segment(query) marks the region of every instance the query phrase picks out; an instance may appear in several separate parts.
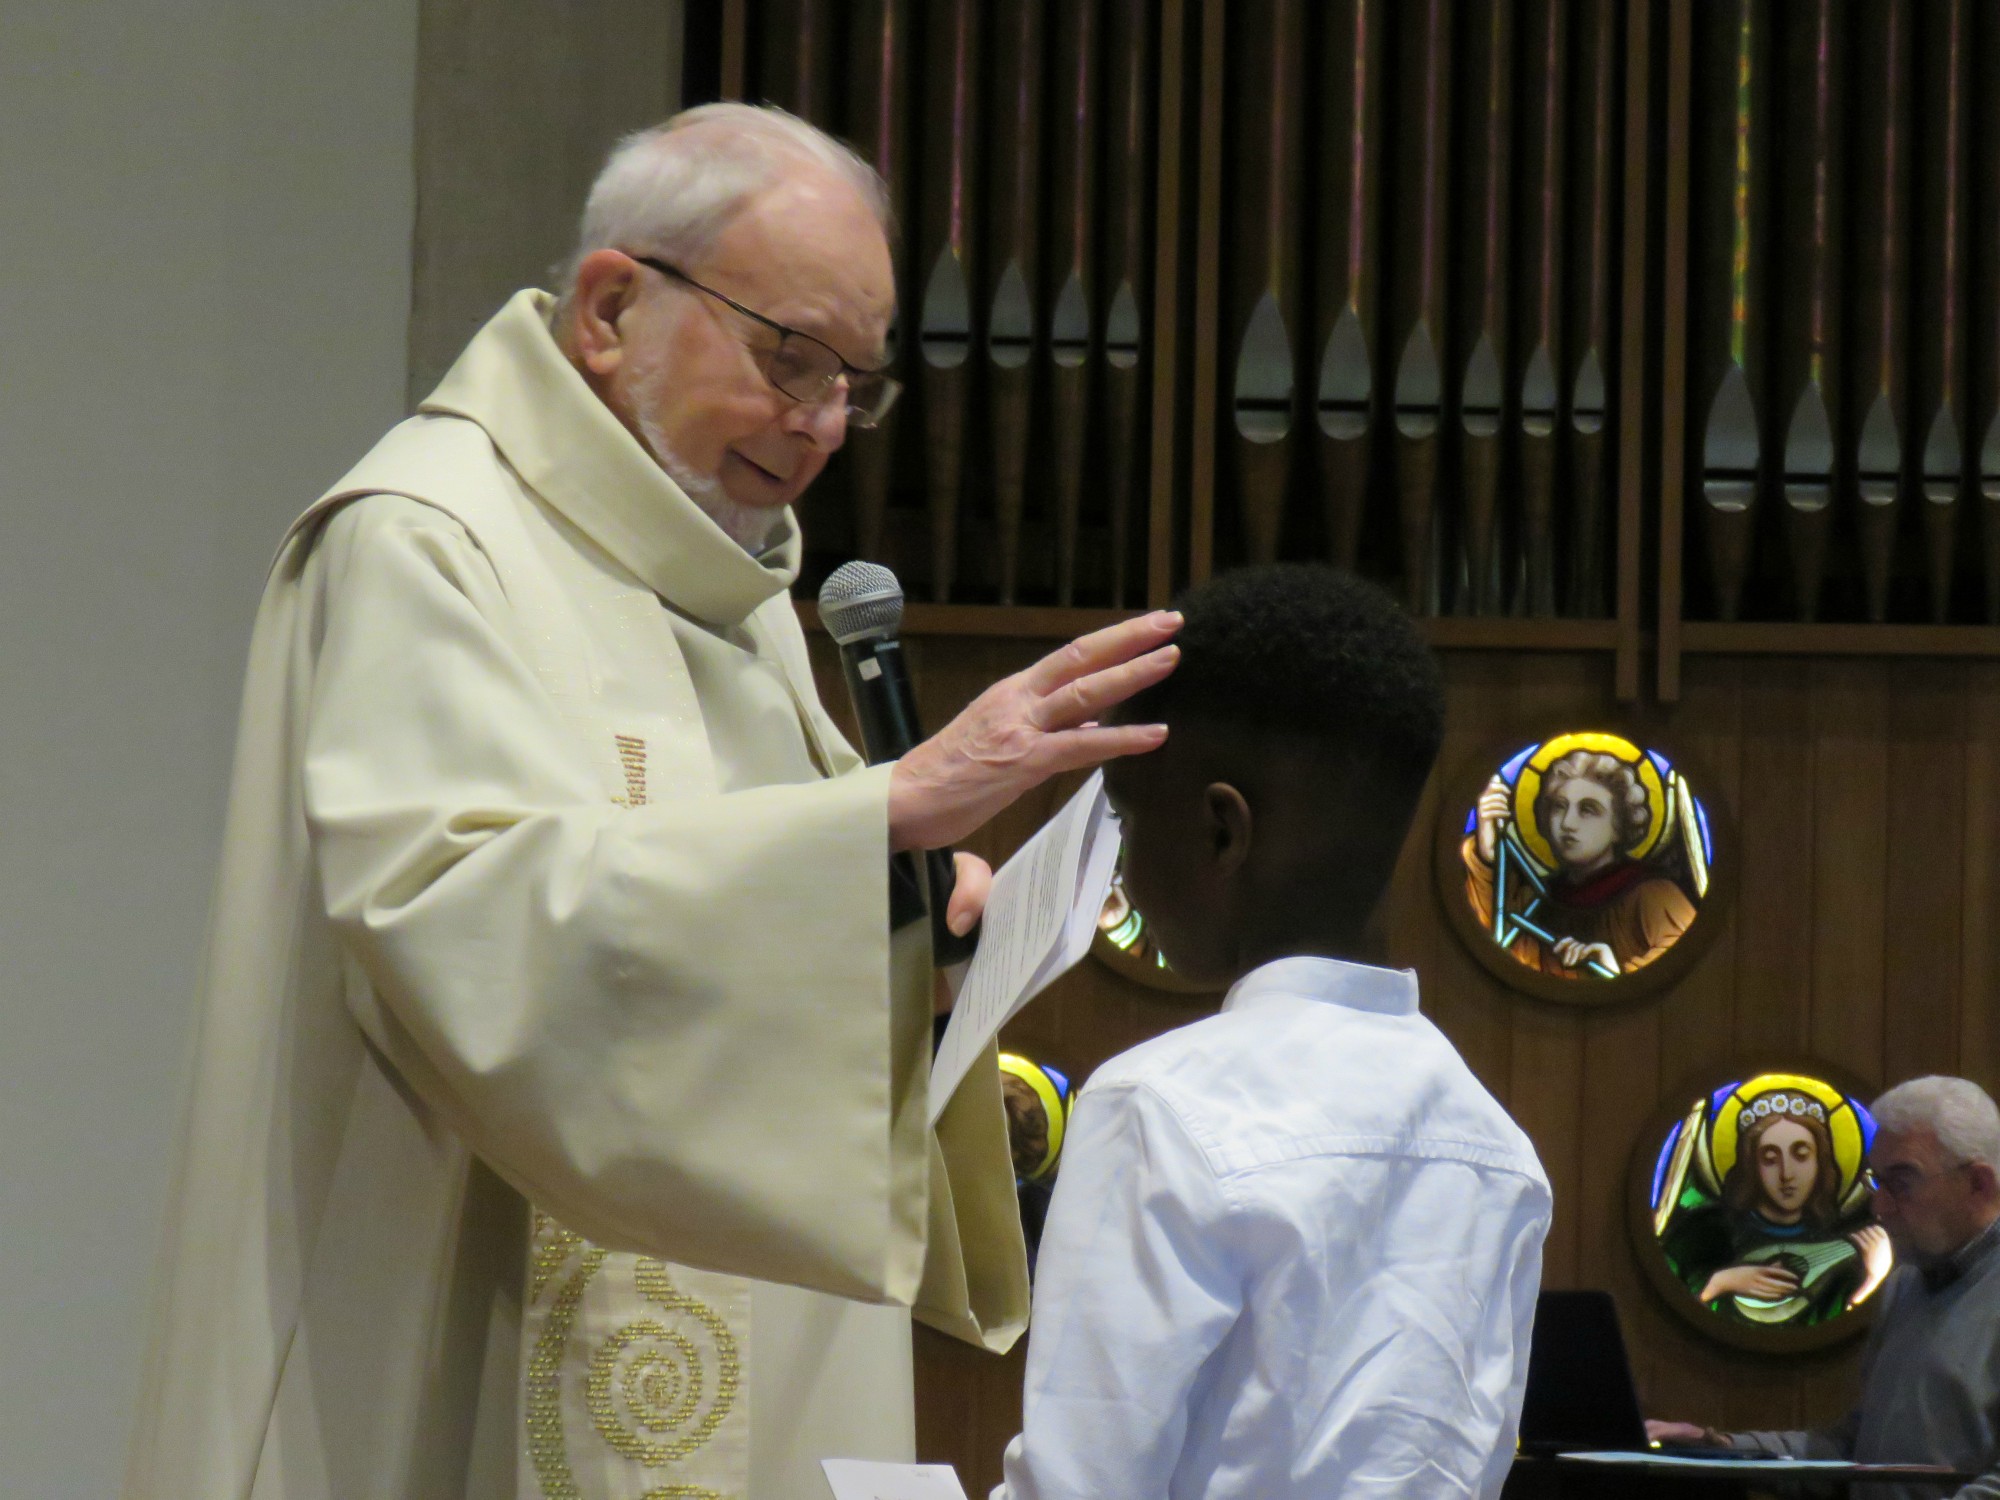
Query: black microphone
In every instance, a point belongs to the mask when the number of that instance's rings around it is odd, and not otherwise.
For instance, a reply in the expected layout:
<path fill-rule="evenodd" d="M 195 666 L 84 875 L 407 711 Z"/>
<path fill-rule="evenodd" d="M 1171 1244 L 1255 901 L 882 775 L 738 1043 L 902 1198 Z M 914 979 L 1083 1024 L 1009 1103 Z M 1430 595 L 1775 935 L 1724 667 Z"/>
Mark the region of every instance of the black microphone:
<path fill-rule="evenodd" d="M 922 740 L 909 676 L 898 633 L 905 600 L 893 571 L 876 564 L 853 560 L 836 569 L 823 584 L 818 597 L 820 619 L 839 647 L 843 671 L 861 731 L 865 759 L 872 765 L 895 761 Z M 935 964 L 944 967 L 970 958 L 977 944 L 978 926 L 963 936 L 950 933 L 944 919 L 955 882 L 953 859 L 948 848 L 924 851 Z M 891 921 L 897 927 L 921 914 L 924 901 L 915 864 L 908 854 L 898 854 L 892 863 Z"/>

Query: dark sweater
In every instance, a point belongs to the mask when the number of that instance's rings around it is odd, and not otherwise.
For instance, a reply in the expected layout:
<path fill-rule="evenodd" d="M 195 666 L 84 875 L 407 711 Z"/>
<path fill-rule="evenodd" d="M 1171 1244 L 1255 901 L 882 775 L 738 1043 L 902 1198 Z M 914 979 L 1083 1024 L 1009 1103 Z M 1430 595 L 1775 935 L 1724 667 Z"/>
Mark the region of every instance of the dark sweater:
<path fill-rule="evenodd" d="M 1882 1288 L 1883 1302 L 1866 1352 L 1860 1401 L 1838 1425 L 1825 1431 L 1744 1433 L 1733 1436 L 1734 1446 L 1815 1458 L 1840 1458 L 1865 1463 L 1934 1463 L 1982 1476 L 1955 1491 L 1955 1500 L 2000 1500 L 2000 1220 L 1954 1255 L 1944 1277 L 1903 1265 Z M 1873 1500 L 1934 1500 L 1945 1492 L 1937 1486 L 1872 1484 L 1855 1490 Z"/>

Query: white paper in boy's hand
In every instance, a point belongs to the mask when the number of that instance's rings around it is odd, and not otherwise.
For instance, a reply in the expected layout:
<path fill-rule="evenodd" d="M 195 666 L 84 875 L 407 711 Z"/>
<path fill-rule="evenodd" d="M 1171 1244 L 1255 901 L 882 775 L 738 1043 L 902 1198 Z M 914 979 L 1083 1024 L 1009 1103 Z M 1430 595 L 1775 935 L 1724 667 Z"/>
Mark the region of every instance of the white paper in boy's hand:
<path fill-rule="evenodd" d="M 983 917 L 979 943 L 957 991 L 950 1022 L 936 1054 L 930 1076 L 929 1119 L 934 1124 L 990 1039 L 1034 996 L 1084 957 L 1092 940 L 1114 874 L 1120 839 L 1098 772 L 996 873 Z"/>
<path fill-rule="evenodd" d="M 821 1462 L 835 1500 L 967 1500 L 954 1468 L 941 1464 L 909 1464 L 828 1458 Z"/>

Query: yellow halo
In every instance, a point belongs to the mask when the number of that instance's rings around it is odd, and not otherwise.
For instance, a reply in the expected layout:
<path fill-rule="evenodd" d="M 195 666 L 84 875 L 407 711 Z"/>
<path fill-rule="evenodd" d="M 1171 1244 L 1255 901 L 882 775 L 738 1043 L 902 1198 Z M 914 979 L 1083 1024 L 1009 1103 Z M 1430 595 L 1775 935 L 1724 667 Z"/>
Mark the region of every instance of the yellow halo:
<path fill-rule="evenodd" d="M 1762 1094 L 1784 1091 L 1802 1093 L 1824 1105 L 1828 1114 L 1826 1122 L 1840 1175 L 1839 1194 L 1844 1198 L 1861 1171 L 1864 1149 L 1860 1125 L 1854 1109 L 1841 1091 L 1810 1076 L 1786 1073 L 1766 1073 L 1739 1084 L 1716 1111 L 1711 1128 L 1711 1148 L 1717 1182 L 1724 1180 L 1736 1161 L 1739 1144 L 1739 1119 L 1744 1108 Z"/>
<path fill-rule="evenodd" d="M 1668 821 L 1665 789 L 1656 766 L 1634 743 L 1618 735 L 1587 731 L 1556 736 L 1540 746 L 1523 766 L 1515 784 L 1513 808 L 1515 826 L 1526 848 L 1545 869 L 1557 870 L 1561 863 L 1541 831 L 1534 810 L 1544 774 L 1553 763 L 1575 750 L 1608 754 L 1633 767 L 1647 796 L 1650 815 L 1648 831 L 1635 845 L 1622 851 L 1629 859 L 1643 859 L 1655 849 L 1665 832 Z"/>

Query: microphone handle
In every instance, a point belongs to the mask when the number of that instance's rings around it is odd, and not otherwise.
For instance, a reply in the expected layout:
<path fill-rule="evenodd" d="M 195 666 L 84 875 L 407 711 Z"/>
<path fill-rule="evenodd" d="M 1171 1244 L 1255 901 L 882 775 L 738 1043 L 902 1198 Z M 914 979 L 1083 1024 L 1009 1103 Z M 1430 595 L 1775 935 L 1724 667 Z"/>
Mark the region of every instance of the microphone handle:
<path fill-rule="evenodd" d="M 897 760 L 921 740 L 905 658 L 898 639 L 892 636 L 857 640 L 840 646 L 842 667 L 860 728 L 865 759 L 872 765 Z M 962 936 L 949 932 L 944 917 L 955 883 L 955 870 L 950 849 L 930 849 L 922 854 L 936 966 L 945 968 L 970 958 L 978 942 L 978 926 Z M 896 928 L 919 915 L 924 901 L 915 862 L 907 852 L 892 857 L 891 892 L 891 922 Z"/>

